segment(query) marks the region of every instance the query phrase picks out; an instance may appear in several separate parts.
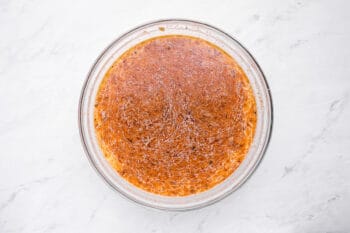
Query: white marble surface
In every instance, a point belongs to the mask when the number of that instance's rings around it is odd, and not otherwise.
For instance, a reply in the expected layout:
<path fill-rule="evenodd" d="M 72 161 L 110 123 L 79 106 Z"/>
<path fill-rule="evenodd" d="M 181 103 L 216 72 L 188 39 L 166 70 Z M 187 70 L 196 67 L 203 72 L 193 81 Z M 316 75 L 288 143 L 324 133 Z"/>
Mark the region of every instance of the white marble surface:
<path fill-rule="evenodd" d="M 350 1 L 283 0 L 269 1 L 250 0 L 234 1 L 201 1 L 179 0 L 173 2 L 157 0 L 147 1 L 92 1 L 0 0 L 0 212 L 0 232 L 46 232 L 51 233 L 66 232 L 175 233 L 179 232 L 218 233 L 261 233 L 265 232 L 288 233 L 345 233 L 350 232 L 350 26 Z M 104 47 L 126 30 L 150 20 L 173 17 L 187 18 L 204 21 L 221 28 L 239 39 L 257 59 L 266 75 L 272 90 L 275 114 L 273 136 L 269 148 L 261 165 L 248 182 L 239 190 L 224 200 L 210 207 L 185 213 L 172 213 L 143 208 L 126 200 L 107 187 L 90 166 L 84 154 L 78 133 L 77 112 L 79 94 L 89 68 Z"/>

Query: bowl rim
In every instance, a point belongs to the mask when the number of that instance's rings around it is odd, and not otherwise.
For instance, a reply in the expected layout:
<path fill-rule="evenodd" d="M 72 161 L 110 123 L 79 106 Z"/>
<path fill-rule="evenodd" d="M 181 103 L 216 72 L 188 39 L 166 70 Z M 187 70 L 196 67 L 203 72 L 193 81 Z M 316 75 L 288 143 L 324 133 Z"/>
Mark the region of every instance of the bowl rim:
<path fill-rule="evenodd" d="M 123 33 L 115 39 L 100 52 L 99 56 L 95 59 L 88 72 L 84 81 L 80 94 L 78 108 L 78 124 L 80 139 L 86 156 L 90 164 L 96 172 L 109 187 L 124 198 L 143 207 L 174 212 L 173 211 L 180 212 L 194 210 L 210 206 L 227 197 L 240 188 L 252 175 L 256 170 L 265 156 L 267 150 L 271 140 L 274 122 L 274 114 L 273 101 L 270 87 L 268 83 L 265 75 L 261 67 L 255 58 L 243 44 L 229 34 L 215 26 L 202 21 L 179 18 L 168 18 L 166 19 L 161 19 L 149 21 L 132 28 L 129 30 Z M 82 124 L 83 107 L 83 102 L 86 92 L 88 83 L 91 77 L 91 75 L 98 63 L 107 51 L 117 43 L 134 32 L 144 27 L 167 22 L 192 23 L 211 28 L 226 36 L 237 44 L 249 55 L 261 74 L 263 83 L 266 87 L 266 96 L 267 96 L 270 113 L 270 124 L 267 128 L 266 137 L 260 155 L 246 176 L 234 187 L 225 193 L 203 204 L 200 204 L 188 207 L 172 208 L 168 208 L 161 206 L 157 206 L 134 198 L 110 182 L 100 171 L 93 160 L 88 148 L 85 138 L 85 135 Z"/>

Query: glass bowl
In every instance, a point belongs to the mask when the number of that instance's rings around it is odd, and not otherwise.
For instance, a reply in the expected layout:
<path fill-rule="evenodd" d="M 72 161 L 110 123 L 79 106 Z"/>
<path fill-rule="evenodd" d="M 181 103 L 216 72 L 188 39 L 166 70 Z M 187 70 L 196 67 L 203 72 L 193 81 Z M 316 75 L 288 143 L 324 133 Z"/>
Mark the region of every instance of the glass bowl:
<path fill-rule="evenodd" d="M 186 20 L 160 20 L 143 25 L 131 30 L 115 40 L 104 50 L 93 65 L 84 84 L 81 95 L 79 106 L 79 126 L 82 143 L 88 158 L 92 165 L 101 176 L 112 188 L 131 200 L 145 206 L 161 209 L 170 210 L 188 210 L 203 207 L 213 203 L 223 198 L 234 191 L 246 181 L 256 168 L 263 156 L 269 141 L 272 127 L 272 103 L 269 89 L 263 74 L 259 66 L 250 53 L 236 40 L 226 33 L 216 28 L 203 23 Z M 106 72 L 118 57 L 131 47 L 141 42 L 150 38 L 165 35 L 187 35 L 204 39 L 218 46 L 232 56 L 242 68 L 245 72 L 250 82 L 256 99 L 257 109 L 257 122 L 255 136 L 246 157 L 238 168 L 227 178 L 223 182 L 204 192 L 188 196 L 180 197 L 173 197 L 163 196 L 147 192 L 140 189 L 123 179 L 108 163 L 99 147 L 95 133 L 93 117 L 94 111 L 94 104 L 99 85 Z"/>

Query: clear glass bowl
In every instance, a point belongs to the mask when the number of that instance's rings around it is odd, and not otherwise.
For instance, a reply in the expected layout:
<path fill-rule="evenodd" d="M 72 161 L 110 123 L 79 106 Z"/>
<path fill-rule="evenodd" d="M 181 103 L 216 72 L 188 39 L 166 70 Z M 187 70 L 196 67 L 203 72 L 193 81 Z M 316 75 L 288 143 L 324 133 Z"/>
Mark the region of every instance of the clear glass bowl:
<path fill-rule="evenodd" d="M 263 74 L 259 66 L 250 53 L 236 40 L 226 33 L 216 28 L 203 23 L 186 20 L 161 20 L 146 24 L 131 30 L 118 38 L 103 51 L 92 67 L 83 86 L 79 107 L 79 125 L 82 142 L 88 158 L 92 165 L 101 176 L 112 188 L 131 200 L 143 205 L 160 209 L 171 210 L 188 210 L 203 207 L 213 203 L 223 198 L 234 191 L 243 184 L 256 168 L 263 156 L 269 141 L 272 127 L 272 103 L 269 89 Z M 123 179 L 108 163 L 99 147 L 95 134 L 93 116 L 95 99 L 99 85 L 106 72 L 116 59 L 127 50 L 136 44 L 153 37 L 164 35 L 175 35 L 187 35 L 204 39 L 213 43 L 220 47 L 234 58 L 246 73 L 254 92 L 257 106 L 257 123 L 256 130 L 253 142 L 245 159 L 236 171 L 223 182 L 208 190 L 201 193 L 183 197 L 170 197 L 153 194 L 140 189 Z"/>

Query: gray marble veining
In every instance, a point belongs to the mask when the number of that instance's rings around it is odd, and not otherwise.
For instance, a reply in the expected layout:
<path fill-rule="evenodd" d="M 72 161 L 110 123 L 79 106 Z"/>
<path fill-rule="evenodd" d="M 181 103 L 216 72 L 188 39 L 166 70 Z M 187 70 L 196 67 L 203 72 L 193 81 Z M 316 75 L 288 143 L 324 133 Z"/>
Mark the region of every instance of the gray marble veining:
<path fill-rule="evenodd" d="M 344 0 L 228 1 L 191 1 L 179 0 L 175 2 L 130 0 L 126 1 L 84 1 L 0 0 L 0 120 L 0 232 L 45 232 L 49 233 L 68 232 L 115 232 L 128 233 L 141 232 L 168 233 L 187 232 L 208 233 L 212 232 L 279 233 L 345 233 L 350 232 L 350 100 L 350 27 L 349 2 Z M 122 33 L 137 25 L 159 18 L 186 18 L 208 22 L 233 35 L 254 55 L 264 71 L 270 86 L 274 102 L 274 126 L 272 140 L 263 162 L 245 185 L 232 195 L 216 204 L 203 209 L 180 213 L 158 211 L 141 207 L 122 198 L 104 184 L 89 165 L 81 146 L 77 126 L 77 108 L 80 91 L 86 75 L 91 65 L 105 46 Z"/>

